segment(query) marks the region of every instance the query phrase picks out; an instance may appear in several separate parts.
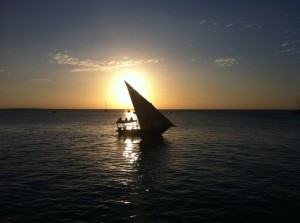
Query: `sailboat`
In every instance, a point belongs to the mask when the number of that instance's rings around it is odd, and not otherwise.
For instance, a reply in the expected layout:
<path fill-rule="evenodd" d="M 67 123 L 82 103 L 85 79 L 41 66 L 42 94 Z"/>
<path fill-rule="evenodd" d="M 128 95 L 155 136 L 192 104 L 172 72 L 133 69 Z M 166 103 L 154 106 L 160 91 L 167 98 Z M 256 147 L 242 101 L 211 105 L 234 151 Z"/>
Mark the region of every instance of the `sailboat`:
<path fill-rule="evenodd" d="M 117 130 L 118 134 L 122 136 L 135 136 L 146 137 L 159 136 L 163 134 L 167 130 L 171 127 L 175 127 L 175 125 L 169 120 L 148 101 L 130 85 L 125 81 L 135 112 L 132 113 L 136 116 L 135 120 L 132 116 L 133 116 L 130 111 L 126 112 L 132 115 L 129 119 L 129 116 L 124 119 L 120 118 L 116 121 L 117 126 Z"/>
<path fill-rule="evenodd" d="M 297 110 L 293 110 L 293 113 L 300 114 L 300 109 L 299 102 L 299 98 L 297 94 L 297 101 L 298 109 Z"/>
<path fill-rule="evenodd" d="M 105 99 L 105 107 L 104 112 L 107 112 L 107 104 Z"/>

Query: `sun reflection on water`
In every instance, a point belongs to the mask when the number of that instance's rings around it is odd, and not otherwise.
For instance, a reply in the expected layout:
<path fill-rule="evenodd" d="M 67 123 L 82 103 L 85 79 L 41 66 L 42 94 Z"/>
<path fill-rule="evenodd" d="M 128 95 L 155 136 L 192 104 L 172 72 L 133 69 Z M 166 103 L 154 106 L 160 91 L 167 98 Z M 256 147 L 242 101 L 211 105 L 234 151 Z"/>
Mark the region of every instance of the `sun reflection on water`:
<path fill-rule="evenodd" d="M 123 151 L 123 155 L 127 160 L 129 164 L 135 164 L 138 160 L 141 152 L 137 149 L 139 149 L 139 144 L 141 141 L 141 139 L 137 138 L 138 139 L 127 138 L 124 142 L 125 146 L 124 153 Z"/>

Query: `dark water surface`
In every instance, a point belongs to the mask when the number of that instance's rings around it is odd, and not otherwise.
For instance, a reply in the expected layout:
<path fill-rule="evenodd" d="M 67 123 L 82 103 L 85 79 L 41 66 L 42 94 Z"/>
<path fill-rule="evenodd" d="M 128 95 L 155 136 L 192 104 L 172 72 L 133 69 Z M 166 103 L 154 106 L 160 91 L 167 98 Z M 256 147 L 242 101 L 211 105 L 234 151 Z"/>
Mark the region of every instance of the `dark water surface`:
<path fill-rule="evenodd" d="M 299 222 L 300 212 L 300 116 L 286 111 L 175 111 L 171 114 L 164 112 L 178 127 L 170 129 L 159 140 L 124 139 L 115 135 L 115 121 L 124 111 L 78 110 L 58 110 L 55 114 L 48 110 L 0 110 L 0 222 L 267 222 Z"/>

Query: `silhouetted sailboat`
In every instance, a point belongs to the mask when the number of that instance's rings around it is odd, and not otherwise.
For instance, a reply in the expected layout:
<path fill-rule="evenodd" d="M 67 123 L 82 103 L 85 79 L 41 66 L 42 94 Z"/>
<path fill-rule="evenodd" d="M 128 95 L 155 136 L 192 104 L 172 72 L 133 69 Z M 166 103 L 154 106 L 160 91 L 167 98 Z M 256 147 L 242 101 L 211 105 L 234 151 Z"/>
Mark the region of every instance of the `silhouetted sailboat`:
<path fill-rule="evenodd" d="M 105 107 L 104 112 L 105 112 L 109 111 L 107 109 L 107 104 L 105 99 Z"/>
<path fill-rule="evenodd" d="M 126 118 L 125 119 L 119 118 L 117 121 L 117 131 L 119 135 L 132 136 L 145 136 L 149 137 L 163 134 L 168 128 L 176 126 L 170 121 L 150 103 L 131 86 L 125 81 L 132 103 L 134 107 L 137 120 L 136 120 L 131 117 L 130 119 Z"/>
<path fill-rule="evenodd" d="M 294 110 L 293 113 L 295 113 L 300 114 L 299 100 L 298 94 L 297 96 L 297 110 Z"/>

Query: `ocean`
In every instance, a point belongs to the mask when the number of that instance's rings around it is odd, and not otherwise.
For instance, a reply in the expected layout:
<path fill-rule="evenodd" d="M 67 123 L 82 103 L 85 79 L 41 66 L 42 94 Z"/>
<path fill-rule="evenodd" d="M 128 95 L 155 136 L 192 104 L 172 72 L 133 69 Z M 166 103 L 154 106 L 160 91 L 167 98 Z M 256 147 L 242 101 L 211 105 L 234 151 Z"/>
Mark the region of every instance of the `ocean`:
<path fill-rule="evenodd" d="M 125 112 L 121 110 L 111 110 L 107 112 L 100 110 L 58 110 L 54 113 L 50 110 L 13 110 L 0 110 L 0 222 L 190 222 L 300 222 L 300 116 L 289 111 L 185 110 L 162 111 L 177 127 L 169 129 L 160 139 L 121 138 L 117 136 L 115 122 Z"/>

